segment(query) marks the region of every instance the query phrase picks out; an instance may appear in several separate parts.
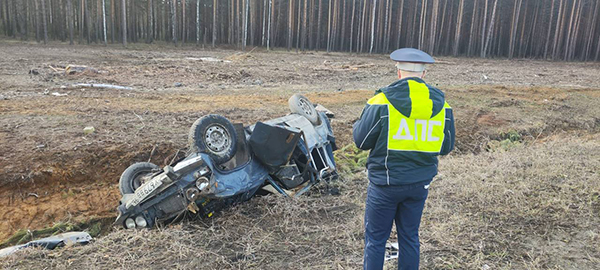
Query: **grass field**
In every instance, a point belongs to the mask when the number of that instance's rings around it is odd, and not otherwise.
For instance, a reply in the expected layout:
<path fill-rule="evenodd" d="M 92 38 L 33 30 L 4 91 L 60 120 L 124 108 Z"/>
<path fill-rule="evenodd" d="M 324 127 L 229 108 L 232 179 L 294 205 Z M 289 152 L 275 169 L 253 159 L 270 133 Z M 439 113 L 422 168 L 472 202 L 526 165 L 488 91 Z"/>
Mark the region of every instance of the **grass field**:
<path fill-rule="evenodd" d="M 363 220 L 367 181 L 363 168 L 366 154 L 351 147 L 351 126 L 373 91 L 394 81 L 393 64 L 383 55 L 362 55 L 252 51 L 244 54 L 233 50 L 199 50 L 194 47 L 174 48 L 157 45 L 133 47 L 70 47 L 54 44 L 48 46 L 2 41 L 0 47 L 0 198 L 0 239 L 27 240 L 38 230 L 55 226 L 55 231 L 77 228 L 93 231 L 97 239 L 87 246 L 67 247 L 53 251 L 28 250 L 0 261 L 2 268 L 109 268 L 304 269 L 355 269 L 362 268 Z M 440 172 L 433 183 L 424 213 L 421 232 L 422 269 L 597 269 L 600 264 L 600 129 L 600 98 L 600 64 L 442 58 L 431 68 L 426 80 L 444 90 L 455 112 L 457 131 L 457 150 L 440 161 Z M 343 178 L 330 184 L 340 190 L 340 195 L 330 195 L 325 185 L 296 200 L 271 196 L 259 197 L 233 207 L 209 219 L 191 218 L 163 228 L 127 231 L 110 227 L 120 197 L 117 186 L 119 175 L 130 163 L 149 160 L 161 166 L 186 150 L 187 131 L 195 119 L 207 113 L 220 113 L 235 122 L 247 124 L 287 114 L 287 98 L 297 91 L 337 113 L 331 124 L 343 150 L 335 152 Z M 73 83 L 107 83 L 134 87 L 132 91 L 74 87 Z M 87 65 L 99 71 L 67 75 L 56 69 L 69 64 Z M 196 58 L 213 57 L 231 62 L 204 62 Z M 85 126 L 95 126 L 96 132 L 86 135 L 82 131 Z M 396 261 L 385 264 L 392 270 Z"/>

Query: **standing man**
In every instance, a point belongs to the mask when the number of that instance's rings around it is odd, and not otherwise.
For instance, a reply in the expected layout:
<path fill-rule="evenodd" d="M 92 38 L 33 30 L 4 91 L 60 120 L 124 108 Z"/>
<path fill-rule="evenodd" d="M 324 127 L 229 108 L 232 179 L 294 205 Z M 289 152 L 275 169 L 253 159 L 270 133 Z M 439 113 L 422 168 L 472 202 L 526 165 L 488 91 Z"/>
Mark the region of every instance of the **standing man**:
<path fill-rule="evenodd" d="M 425 64 L 434 64 L 434 59 L 425 52 L 410 48 L 403 48 L 393 52 L 389 57 L 395 61 L 399 80 L 386 87 L 379 89 L 367 103 L 358 121 L 354 124 L 353 131 L 354 142 L 359 149 L 370 150 L 367 166 L 369 182 L 367 194 L 365 218 L 365 234 L 364 269 L 383 269 L 385 248 L 394 220 L 397 228 L 399 246 L 398 269 L 418 269 L 420 248 L 418 231 L 425 201 L 427 197 L 430 183 L 437 173 L 438 155 L 446 155 L 453 149 L 455 133 L 452 109 L 446 102 L 442 91 L 425 83 L 423 79 L 425 75 Z"/>

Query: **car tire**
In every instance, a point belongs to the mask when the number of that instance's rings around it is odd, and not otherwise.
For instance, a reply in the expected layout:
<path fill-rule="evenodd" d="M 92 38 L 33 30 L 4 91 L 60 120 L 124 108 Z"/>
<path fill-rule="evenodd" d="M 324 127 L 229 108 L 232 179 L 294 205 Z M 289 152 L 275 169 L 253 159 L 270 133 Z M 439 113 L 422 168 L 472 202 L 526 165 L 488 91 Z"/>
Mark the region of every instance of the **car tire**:
<path fill-rule="evenodd" d="M 309 120 L 315 126 L 320 124 L 320 119 L 318 113 L 315 108 L 313 104 L 307 98 L 299 94 L 295 94 L 288 100 L 288 104 L 291 112 L 303 116 Z"/>
<path fill-rule="evenodd" d="M 232 123 L 227 119 L 221 115 L 211 114 L 200 118 L 194 122 L 190 130 L 188 139 L 190 152 L 203 153 L 208 154 L 217 165 L 222 164 L 233 158 L 237 150 L 237 137 L 235 129 Z"/>
<path fill-rule="evenodd" d="M 140 162 L 132 165 L 127 168 L 121 175 L 119 182 L 119 189 L 122 195 L 125 194 L 133 194 L 138 187 L 142 184 L 141 178 L 148 175 L 160 170 L 160 167 L 152 163 L 146 162 Z"/>

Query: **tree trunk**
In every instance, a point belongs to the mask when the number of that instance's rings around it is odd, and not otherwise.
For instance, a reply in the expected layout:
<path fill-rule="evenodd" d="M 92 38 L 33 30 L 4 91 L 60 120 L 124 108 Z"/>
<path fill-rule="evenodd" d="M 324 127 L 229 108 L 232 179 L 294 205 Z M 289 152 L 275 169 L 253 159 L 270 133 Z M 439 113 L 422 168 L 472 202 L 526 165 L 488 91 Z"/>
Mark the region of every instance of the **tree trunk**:
<path fill-rule="evenodd" d="M 263 11 L 262 22 L 262 34 L 261 45 L 264 46 L 266 45 L 266 26 L 268 6 L 267 0 L 264 0 L 262 11 Z"/>
<path fill-rule="evenodd" d="M 421 49 L 424 47 L 425 38 L 426 26 L 427 6 L 427 0 L 422 0 L 421 11 L 420 21 L 419 26 L 419 37 L 418 48 Z"/>
<path fill-rule="evenodd" d="M 170 26 L 171 26 L 170 22 L 171 18 L 171 11 L 170 2 L 167 0 L 165 2 L 161 1 L 162 12 L 161 21 L 162 27 L 163 29 L 162 34 L 163 32 L 162 38 L 166 43 L 170 42 L 170 35 L 171 31 Z"/>
<path fill-rule="evenodd" d="M 102 16 L 103 30 L 103 34 L 104 44 L 106 47 L 107 43 L 107 37 L 106 20 L 106 10 L 105 6 L 106 6 L 105 0 L 102 0 Z"/>
<path fill-rule="evenodd" d="M 42 32 L 41 27 L 42 27 L 40 22 L 42 17 L 42 11 L 41 13 L 40 2 L 42 1 L 35 0 L 34 2 L 35 14 L 36 18 L 35 22 L 36 38 L 36 42 L 39 43 L 42 41 Z"/>
<path fill-rule="evenodd" d="M 398 19 L 398 29 L 397 31 L 398 33 L 396 45 L 396 49 L 399 49 L 402 36 L 401 37 L 402 29 L 403 11 L 404 4 L 404 0 L 400 0 L 399 4 Z"/>
<path fill-rule="evenodd" d="M 70 45 L 73 45 L 74 43 L 74 34 L 73 15 L 72 0 L 67 0 L 67 22 L 69 34 Z"/>
<path fill-rule="evenodd" d="M 258 0 L 250 0 L 250 17 L 251 15 L 249 30 L 250 28 L 250 45 L 254 45 L 256 40 L 255 37 L 257 21 L 257 11 L 259 10 L 256 1 Z"/>
<path fill-rule="evenodd" d="M 6 0 L 5 5 L 6 11 L 5 11 L 7 18 L 8 27 L 7 28 L 8 35 L 13 37 L 13 39 L 16 35 L 16 23 L 15 14 L 16 13 L 12 12 L 14 5 L 14 1 Z M 35 20 L 39 20 L 39 17 L 38 19 Z M 34 2 L 37 3 L 37 2 L 38 1 Z"/>
<path fill-rule="evenodd" d="M 483 59 L 484 57 L 484 52 L 483 52 L 485 48 L 486 32 L 487 17 L 488 9 L 488 0 L 483 0 L 485 1 L 482 26 L 481 31 L 481 52 L 480 54 Z"/>
<path fill-rule="evenodd" d="M 333 29 L 332 36 L 332 50 L 337 50 L 338 46 L 338 42 L 339 38 L 338 39 L 339 31 L 339 22 L 340 4 L 340 0 L 335 0 L 334 5 Z"/>
<path fill-rule="evenodd" d="M 555 33 L 555 38 L 553 46 L 553 55 L 552 59 L 556 58 L 559 51 L 561 40 L 561 36 L 563 25 L 564 25 L 565 17 L 566 11 L 565 13 L 566 1 L 564 4 L 564 0 L 561 0 L 560 4 L 559 11 L 557 18 L 557 25 Z"/>
<path fill-rule="evenodd" d="M 392 29 L 391 31 L 392 26 L 392 22 L 393 18 L 392 19 L 393 7 L 394 1 L 389 1 L 389 3 L 386 12 L 388 18 L 386 26 L 387 31 L 384 32 L 386 39 L 384 50 L 385 54 L 386 53 L 390 51 L 390 43 L 392 39 Z"/>
<path fill-rule="evenodd" d="M 547 55 L 549 46 L 551 30 L 552 30 L 552 25 L 554 13 L 554 8 L 556 0 L 552 0 L 551 4 L 550 13 L 550 18 L 547 25 L 548 25 L 548 29 L 547 33 L 546 38 L 544 53 L 544 59 L 547 59 Z"/>
<path fill-rule="evenodd" d="M 366 17 L 368 13 L 367 5 L 368 1 L 363 1 L 363 6 L 361 9 L 361 15 L 360 26 L 359 30 L 357 34 L 357 52 L 362 52 L 364 47 L 364 43 L 366 27 L 367 22 L 366 21 Z"/>
<path fill-rule="evenodd" d="M 563 0 L 560 0 L 558 10 L 558 14 L 556 19 L 556 23 L 554 37 L 552 49 L 552 59 L 554 59 L 556 54 L 557 48 L 558 37 L 560 29 L 562 9 L 563 7 Z"/>
<path fill-rule="evenodd" d="M 454 42 L 455 40 L 453 56 L 457 56 L 458 55 L 460 42 L 460 37 L 462 25 L 463 12 L 464 8 L 464 0 L 460 0 L 457 23 L 456 28 L 456 32 Z"/>
<path fill-rule="evenodd" d="M 217 14 L 218 2 L 217 0 L 213 0 L 213 21 L 212 40 L 212 47 L 214 48 L 216 43 L 217 37 Z"/>
<path fill-rule="evenodd" d="M 134 43 L 136 42 L 135 35 L 135 29 L 136 25 L 135 16 L 135 8 L 133 4 L 133 0 L 129 0 L 126 4 L 127 14 L 125 15 L 127 19 L 127 38 L 130 42 Z"/>
<path fill-rule="evenodd" d="M 308 4 L 308 0 L 304 0 L 304 6 L 302 22 L 302 37 L 301 48 L 303 52 L 305 49 L 306 42 L 307 26 L 307 16 Z"/>
<path fill-rule="evenodd" d="M 575 21 L 573 33 L 572 35 L 570 49 L 568 53 L 568 60 L 571 61 L 575 56 L 575 50 L 577 46 L 577 39 L 579 35 L 579 31 L 581 23 L 581 17 L 583 4 L 581 0 L 578 3 L 577 11 L 575 17 Z"/>
<path fill-rule="evenodd" d="M 529 6 L 528 4 L 527 6 L 527 0 L 525 0 L 525 8 L 523 14 L 522 19 L 518 19 L 517 25 L 518 23 L 522 21 L 523 22 L 519 25 L 521 26 L 521 31 L 520 38 L 518 42 L 515 41 L 516 45 L 512 48 L 515 49 L 517 48 L 517 44 L 519 46 L 519 50 L 517 53 L 518 57 L 522 57 L 521 56 L 522 49 L 524 45 L 524 41 L 525 27 L 527 23 L 527 14 Z M 520 6 L 522 6 L 523 0 L 520 1 Z M 521 14 L 520 9 L 517 13 Z"/>
<path fill-rule="evenodd" d="M 569 17 L 569 23 L 567 29 L 567 34 L 565 42 L 564 55 L 564 60 L 566 60 L 568 59 L 568 55 L 570 43 L 570 37 L 572 32 L 574 16 L 575 11 L 577 2 L 577 0 L 574 0 L 571 10 L 571 13 Z"/>
<path fill-rule="evenodd" d="M 342 21 L 341 34 L 340 47 L 340 51 L 343 51 L 346 40 L 345 36 L 346 32 L 346 27 L 347 9 L 347 0 L 343 0 L 343 6 Z"/>
<path fill-rule="evenodd" d="M 322 0 L 319 0 L 318 13 L 317 29 L 317 33 L 316 44 L 315 43 L 316 50 L 318 50 L 320 49 L 321 41 L 321 32 L 322 14 Z M 293 3 L 293 0 L 289 0 L 292 1 Z M 291 19 L 291 16 L 290 17 Z"/>
<path fill-rule="evenodd" d="M 336 0 L 330 0 L 329 16 L 329 20 L 328 41 L 328 52 L 335 50 L 333 49 L 335 30 L 336 10 Z"/>
<path fill-rule="evenodd" d="M 517 30 L 518 26 L 520 9 L 522 0 L 515 0 L 511 30 L 510 42 L 509 47 L 509 53 L 508 57 L 510 60 L 513 56 Z"/>
<path fill-rule="evenodd" d="M 244 35 L 242 48 L 245 49 L 247 43 L 248 29 L 248 23 L 249 5 L 249 0 L 246 0 L 245 12 L 244 19 Z"/>
<path fill-rule="evenodd" d="M 48 29 L 47 25 L 46 8 L 46 3 L 45 5 L 46 0 L 39 0 L 41 1 L 42 21 L 43 28 L 44 44 L 47 44 L 48 40 Z"/>
<path fill-rule="evenodd" d="M 372 17 L 371 30 L 371 41 L 369 53 L 372 53 L 373 49 L 374 40 L 375 28 L 375 15 L 377 0 L 374 0 L 373 5 Z"/>
<path fill-rule="evenodd" d="M 196 46 L 200 45 L 200 0 L 196 0 Z"/>
<path fill-rule="evenodd" d="M 272 10 L 272 21 L 273 29 L 272 36 L 271 40 L 273 40 L 273 46 L 278 46 L 278 40 L 280 29 L 281 29 L 285 28 L 281 26 L 281 8 L 282 4 L 280 1 L 278 5 L 275 4 L 278 3 L 274 1 L 273 3 Z M 277 14 L 277 16 L 274 15 Z"/>
<path fill-rule="evenodd" d="M 147 0 L 147 20 L 146 43 L 152 43 L 153 39 L 153 28 L 154 30 L 153 21 L 153 0 Z"/>
<path fill-rule="evenodd" d="M 350 27 L 349 50 L 349 52 L 352 52 L 353 48 L 353 42 L 354 24 L 355 18 L 356 4 L 356 0 L 352 0 L 352 11 Z"/>
<path fill-rule="evenodd" d="M 433 0 L 433 12 L 431 18 L 431 28 L 430 37 L 428 43 L 428 53 L 433 54 L 435 44 L 436 44 L 437 23 L 438 17 L 439 4 L 439 0 Z"/>
<path fill-rule="evenodd" d="M 268 18 L 267 27 L 267 40 L 266 42 L 267 46 L 267 50 L 270 50 L 270 46 L 271 30 L 271 16 L 272 4 L 272 0 L 268 0 L 268 10 L 267 14 Z"/>
<path fill-rule="evenodd" d="M 489 45 L 494 27 L 496 10 L 497 6 L 498 0 L 494 0 L 494 5 L 492 11 L 491 19 L 489 27 L 487 36 L 484 47 L 482 51 L 482 53 L 481 57 L 484 58 L 485 58 L 488 50 Z"/>
<path fill-rule="evenodd" d="M 24 6 L 24 0 L 19 0 L 18 3 L 17 9 L 15 13 L 17 17 L 17 20 L 19 28 L 19 32 L 21 40 L 26 40 L 27 38 L 27 26 L 26 9 Z"/>
<path fill-rule="evenodd" d="M 473 41 L 475 34 L 476 29 L 475 28 L 477 21 L 476 23 L 477 11 L 477 6 L 478 0 L 474 1 L 472 16 L 471 21 L 471 25 L 469 35 L 468 51 L 467 55 L 470 56 L 471 56 L 472 51 L 473 47 Z"/>
<path fill-rule="evenodd" d="M 79 35 L 79 44 L 83 44 L 84 28 L 85 21 L 84 18 L 85 12 L 84 5 L 84 1 L 86 0 L 80 0 L 79 11 L 78 10 L 79 15 L 78 19 Z"/>
<path fill-rule="evenodd" d="M 590 55 L 594 39 L 594 35 L 596 28 L 597 24 L 598 10 L 600 10 L 600 2 L 596 1 L 595 4 L 594 12 L 591 21 L 590 26 L 590 30 L 588 34 L 588 38 L 586 47 L 585 52 L 585 57 L 584 57 L 586 61 L 589 60 Z"/>
<path fill-rule="evenodd" d="M 330 52 L 331 36 L 331 32 L 332 14 L 332 0 L 329 0 L 328 17 L 328 21 L 327 40 L 327 52 Z"/>
<path fill-rule="evenodd" d="M 234 6 L 235 0 L 228 0 L 228 30 L 229 28 L 228 35 L 228 42 L 229 44 L 233 44 L 235 35 L 234 34 L 234 13 L 235 15 Z M 197 0 L 197 4 L 198 6 L 198 2 Z"/>
<path fill-rule="evenodd" d="M 441 23 L 439 29 L 439 33 L 437 37 L 438 42 L 435 44 L 433 53 L 436 54 L 440 51 L 440 47 L 441 47 L 444 40 L 444 36 L 446 23 L 447 14 L 449 11 L 447 10 L 449 1 L 442 1 L 443 6 L 442 9 L 442 14 Z"/>
<path fill-rule="evenodd" d="M 171 0 L 170 4 L 171 10 L 171 34 L 172 42 L 173 42 L 175 46 L 177 46 L 178 40 L 178 33 L 177 28 L 178 30 L 177 21 L 177 0 Z"/>
<path fill-rule="evenodd" d="M 447 0 L 449 1 L 445 1 L 445 10 L 447 10 L 447 18 L 444 23 L 445 29 L 448 28 L 442 32 L 442 36 L 445 36 L 444 42 L 440 42 L 440 47 L 444 49 L 440 49 L 441 52 L 446 55 L 451 54 L 452 49 L 451 46 L 452 36 L 453 34 L 452 29 L 454 17 L 454 12 L 453 8 L 454 4 L 453 1 L 455 0 Z"/>
<path fill-rule="evenodd" d="M 58 36 L 62 43 L 66 41 L 66 29 L 67 31 L 66 13 L 65 8 L 66 10 L 66 3 L 62 0 L 58 0 L 58 2 L 54 4 L 56 15 L 57 13 L 57 19 L 55 24 L 54 25 L 55 32 Z M 1 15 L 1 0 L 0 1 L 0 17 Z M 31 5 L 28 4 L 28 10 L 29 10 Z M 33 23 L 32 20 L 31 23 Z M 30 13 L 29 11 L 27 12 Z"/>
<path fill-rule="evenodd" d="M 92 1 L 90 0 L 85 0 L 85 16 L 87 35 L 87 44 L 89 44 L 91 43 L 92 33 L 92 25 L 91 14 L 89 6 L 89 1 Z"/>
<path fill-rule="evenodd" d="M 596 51 L 594 61 L 598 61 L 599 60 L 600 52 L 600 34 L 598 39 Z"/>
<path fill-rule="evenodd" d="M 310 0 L 310 4 L 309 5 L 310 9 L 309 20 L 309 24 L 308 37 L 309 35 L 308 43 L 308 47 L 309 49 L 313 49 L 314 48 L 313 43 L 314 45 L 314 36 L 315 18 L 314 20 L 315 12 L 315 0 Z"/>
<path fill-rule="evenodd" d="M 299 45 L 300 39 L 301 18 L 301 0 L 298 0 L 298 5 L 297 22 L 296 39 L 296 52 L 298 52 Z"/>
<path fill-rule="evenodd" d="M 538 29 L 539 27 L 539 21 L 542 20 L 540 13 L 540 9 L 543 9 L 543 3 L 536 1 L 536 5 L 534 19 L 533 24 L 529 33 L 528 40 L 525 47 L 529 49 L 529 53 L 525 52 L 525 54 L 530 56 L 536 58 L 540 55 L 541 47 L 543 46 L 542 42 L 543 38 L 542 29 Z"/>
<path fill-rule="evenodd" d="M 390 19 L 390 4 L 391 4 L 390 0 L 387 0 L 385 6 L 385 10 L 384 27 L 383 46 L 383 51 L 386 52 L 388 51 L 389 39 L 388 31 L 389 27 L 388 26 L 388 22 Z"/>
<path fill-rule="evenodd" d="M 126 0 L 121 0 L 122 5 L 121 6 L 122 15 L 121 20 L 122 30 L 121 28 L 122 36 L 122 42 L 124 46 L 127 46 L 127 21 L 126 4 Z"/>
<path fill-rule="evenodd" d="M 17 0 L 12 0 L 12 4 L 11 7 L 12 11 L 10 12 L 9 12 L 11 16 L 11 26 L 12 26 L 11 30 L 13 38 L 15 38 L 17 33 L 19 32 L 18 27 L 18 17 L 17 12 L 18 14 L 16 3 Z"/>
<path fill-rule="evenodd" d="M 103 23 L 102 22 L 102 1 L 104 0 L 96 0 L 95 21 L 95 25 L 94 29 L 95 35 L 95 42 L 98 43 L 98 40 L 102 39 L 101 35 L 103 34 L 101 34 L 103 30 L 101 28 Z"/>
<path fill-rule="evenodd" d="M 288 6 L 288 36 L 287 43 L 288 51 L 290 51 L 292 46 L 293 40 L 293 0 L 290 0 Z M 318 34 L 320 33 L 318 32 L 317 32 Z"/>
<path fill-rule="evenodd" d="M 0 16 L 2 19 L 2 24 L 5 36 L 9 36 L 8 25 L 7 15 L 5 15 L 5 2 L 6 4 L 7 0 L 0 0 Z"/>

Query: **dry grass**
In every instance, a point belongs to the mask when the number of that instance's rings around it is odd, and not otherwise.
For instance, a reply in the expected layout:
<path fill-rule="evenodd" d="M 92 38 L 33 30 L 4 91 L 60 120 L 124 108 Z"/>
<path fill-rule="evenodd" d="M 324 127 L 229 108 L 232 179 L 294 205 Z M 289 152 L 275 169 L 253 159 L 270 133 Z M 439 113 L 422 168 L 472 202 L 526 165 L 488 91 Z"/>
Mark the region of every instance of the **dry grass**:
<path fill-rule="evenodd" d="M 490 140 L 506 140 L 512 132 L 516 132 L 524 140 L 535 140 L 549 136 L 557 132 L 577 130 L 584 130 L 594 133 L 600 131 L 600 108 L 597 101 L 600 93 L 597 89 L 567 90 L 557 88 L 541 87 L 509 87 L 501 86 L 491 87 L 483 85 L 475 85 L 466 87 L 449 87 L 447 91 L 448 101 L 454 109 L 457 131 L 457 152 L 464 153 L 478 152 L 487 150 Z"/>
<path fill-rule="evenodd" d="M 600 152 L 600 135 L 561 136 L 532 144 L 517 144 L 507 150 L 450 156 L 443 159 L 440 175 L 433 184 L 426 207 L 421 232 L 423 269 L 480 269 L 486 265 L 494 269 L 595 269 L 600 263 L 599 233 L 600 216 Z M 192 220 L 162 229 L 129 231 L 117 230 L 87 246 L 65 248 L 54 251 L 29 251 L 2 261 L 1 266 L 8 268 L 86 268 L 90 266 L 106 269 L 160 268 L 247 269 L 357 269 L 362 265 L 363 231 L 362 222 L 366 184 L 363 172 L 357 172 L 334 184 L 340 188 L 342 195 L 334 196 L 316 190 L 307 196 L 296 199 L 287 199 L 271 196 L 257 198 L 232 208 L 211 220 Z M 394 268 L 394 262 L 389 262 L 385 267 Z"/>
<path fill-rule="evenodd" d="M 600 170 L 599 135 L 583 138 L 560 136 L 546 142 L 533 145 L 518 145 L 507 151 L 488 152 L 477 155 L 469 154 L 449 157 L 442 160 L 441 173 L 432 187 L 423 224 L 422 240 L 425 261 L 434 268 L 465 269 L 481 268 L 485 264 L 495 269 L 596 269 L 600 261 L 599 233 L 600 215 Z"/>

